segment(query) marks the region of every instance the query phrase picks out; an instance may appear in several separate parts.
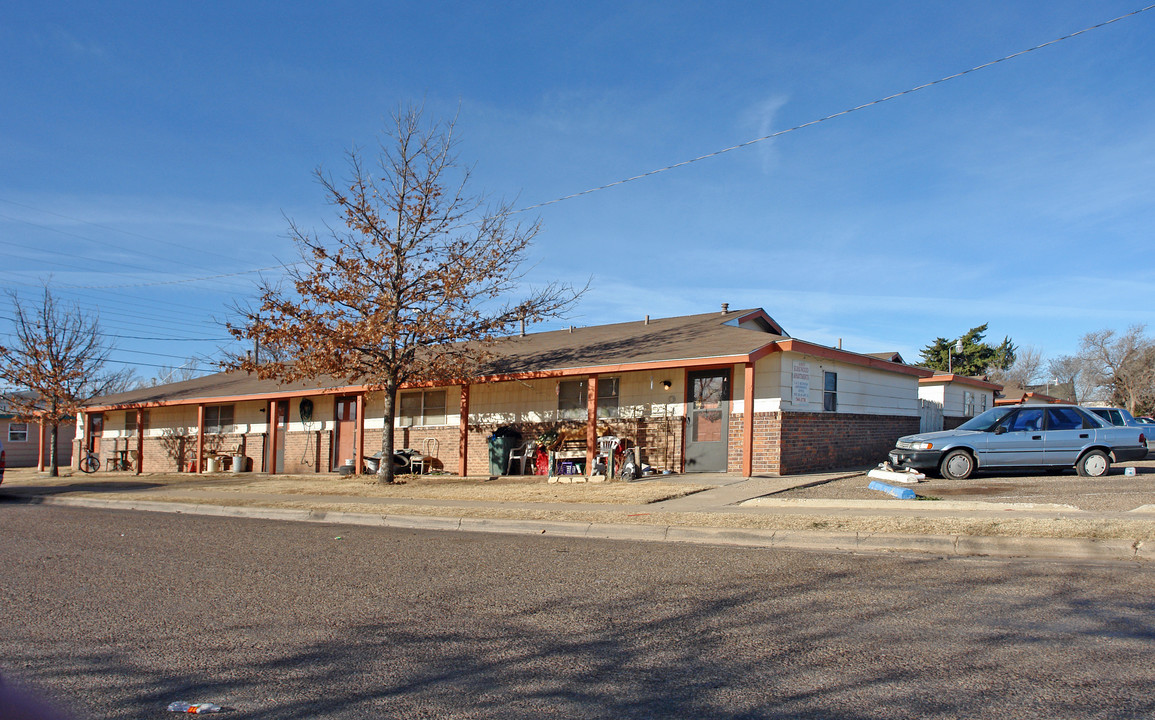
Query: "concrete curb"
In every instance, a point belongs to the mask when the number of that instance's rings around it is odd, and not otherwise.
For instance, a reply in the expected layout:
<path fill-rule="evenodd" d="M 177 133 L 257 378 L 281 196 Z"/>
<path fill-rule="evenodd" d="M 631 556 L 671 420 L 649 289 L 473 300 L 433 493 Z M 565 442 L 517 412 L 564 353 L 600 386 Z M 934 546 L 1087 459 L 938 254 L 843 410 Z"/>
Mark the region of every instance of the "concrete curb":
<path fill-rule="evenodd" d="M 131 510 L 197 515 L 353 525 L 421 530 L 482 532 L 598 539 L 685 543 L 781 549 L 879 554 L 890 553 L 914 553 L 953 557 L 992 557 L 1092 561 L 1148 561 L 1155 557 L 1155 545 L 1121 539 L 1106 539 L 876 534 L 797 530 L 771 530 L 654 525 L 629 525 L 514 519 L 395 515 L 295 509 L 237 507 L 189 503 L 49 497 L 35 500 L 40 504 L 102 509 Z"/>

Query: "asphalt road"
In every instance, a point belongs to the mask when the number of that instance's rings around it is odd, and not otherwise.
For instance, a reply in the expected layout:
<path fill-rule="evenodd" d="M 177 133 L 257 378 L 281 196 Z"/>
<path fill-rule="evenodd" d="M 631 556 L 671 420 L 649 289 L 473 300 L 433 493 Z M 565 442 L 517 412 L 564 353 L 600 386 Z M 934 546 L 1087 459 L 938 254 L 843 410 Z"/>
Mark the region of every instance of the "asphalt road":
<path fill-rule="evenodd" d="M 0 582 L 0 672 L 71 706 L 76 717 L 123 718 L 174 717 L 163 709 L 173 700 L 212 701 L 230 708 L 223 718 L 927 718 L 1138 718 L 1155 714 L 1155 569 L 1136 564 L 1095 565 L 817 554 L 753 549 L 397 530 L 3 503 L 0 510 L 6 572 Z"/>

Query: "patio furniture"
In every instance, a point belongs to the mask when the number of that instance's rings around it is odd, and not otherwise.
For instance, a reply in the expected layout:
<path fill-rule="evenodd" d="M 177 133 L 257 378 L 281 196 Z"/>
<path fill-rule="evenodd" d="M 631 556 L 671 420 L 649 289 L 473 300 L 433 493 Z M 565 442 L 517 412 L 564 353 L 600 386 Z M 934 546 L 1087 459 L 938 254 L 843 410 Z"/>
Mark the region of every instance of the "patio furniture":
<path fill-rule="evenodd" d="M 533 463 L 536 457 L 537 441 L 527 441 L 519 447 L 514 449 L 510 454 L 506 469 L 506 475 L 512 475 L 515 461 L 518 465 L 518 475 L 525 475 L 527 462 Z"/>

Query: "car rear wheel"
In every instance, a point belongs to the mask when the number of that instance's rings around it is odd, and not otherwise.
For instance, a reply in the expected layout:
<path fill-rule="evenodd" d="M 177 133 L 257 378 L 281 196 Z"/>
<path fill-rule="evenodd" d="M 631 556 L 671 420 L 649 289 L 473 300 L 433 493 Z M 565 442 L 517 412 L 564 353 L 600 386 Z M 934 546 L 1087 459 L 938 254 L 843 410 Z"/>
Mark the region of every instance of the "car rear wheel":
<path fill-rule="evenodd" d="M 1091 450 L 1080 457 L 1076 464 L 1077 473 L 1081 476 L 1088 477 L 1102 477 L 1107 475 L 1110 468 L 1110 459 L 1107 454 L 1100 450 Z"/>
<path fill-rule="evenodd" d="M 943 458 L 940 464 L 940 472 L 943 478 L 954 480 L 965 480 L 973 473 L 975 466 L 974 458 L 964 450 L 954 450 L 947 453 Z"/>

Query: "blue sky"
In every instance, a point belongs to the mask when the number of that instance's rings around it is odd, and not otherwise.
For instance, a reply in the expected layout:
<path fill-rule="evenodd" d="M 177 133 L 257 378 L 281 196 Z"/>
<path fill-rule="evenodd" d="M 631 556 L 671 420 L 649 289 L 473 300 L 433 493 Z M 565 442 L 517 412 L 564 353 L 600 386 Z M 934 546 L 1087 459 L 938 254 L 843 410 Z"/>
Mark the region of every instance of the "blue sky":
<path fill-rule="evenodd" d="M 231 302 L 251 297 L 258 270 L 296 259 L 285 218 L 318 230 L 333 217 L 310 173 L 319 166 L 339 174 L 351 145 L 370 146 L 398 105 L 422 103 L 429 118 L 457 117 L 461 159 L 474 166 L 475 189 L 524 207 L 596 187 L 812 121 L 1003 57 L 1141 8 L 1142 3 L 1102 2 L 427 3 L 57 2 L 6 2 L 0 42 L 0 284 L 31 298 L 48 277 L 56 294 L 97 310 L 122 362 L 137 365 L 142 378 L 196 356 L 204 369 L 219 353 Z M 567 323 L 583 325 L 746 307 L 763 307 L 795 337 L 863 352 L 899 350 L 910 361 L 936 336 L 955 337 L 986 321 L 992 341 L 1008 336 L 1051 357 L 1074 352 L 1083 333 L 1149 321 L 1155 306 L 1155 99 L 1149 75 L 1155 56 L 1155 9 L 986 69 L 758 144 L 524 214 L 543 223 L 532 251 L 532 278 L 592 284 Z"/>

